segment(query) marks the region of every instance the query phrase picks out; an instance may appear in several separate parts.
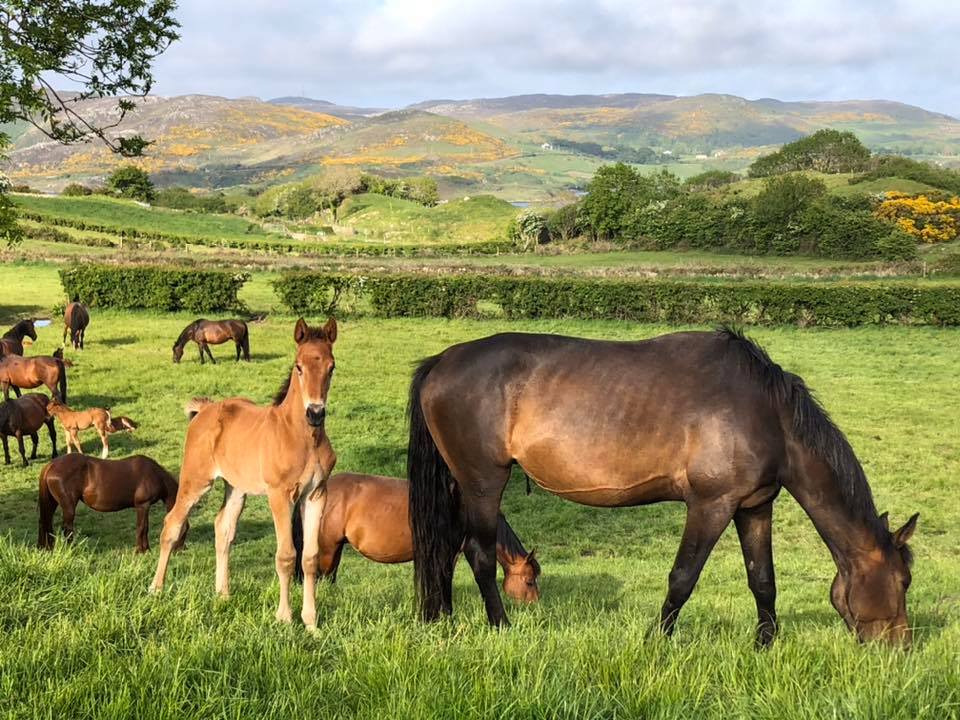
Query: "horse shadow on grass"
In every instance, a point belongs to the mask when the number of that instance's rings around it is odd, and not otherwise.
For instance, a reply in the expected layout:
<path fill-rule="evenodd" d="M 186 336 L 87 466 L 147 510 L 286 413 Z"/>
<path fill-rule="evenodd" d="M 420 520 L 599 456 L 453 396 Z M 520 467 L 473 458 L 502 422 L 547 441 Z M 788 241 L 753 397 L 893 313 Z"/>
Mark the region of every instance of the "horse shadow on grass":
<path fill-rule="evenodd" d="M 931 605 L 924 605 L 911 609 L 909 616 L 910 624 L 913 630 L 913 646 L 921 646 L 926 642 L 936 639 L 951 623 L 956 622 L 956 610 L 952 617 L 949 609 L 942 602 Z M 791 612 L 789 608 L 781 607 L 778 614 L 781 627 L 820 627 L 827 628 L 844 622 L 833 608 L 795 610 Z"/>
<path fill-rule="evenodd" d="M 134 344 L 140 339 L 132 335 L 127 335 L 118 337 L 99 339 L 90 344 L 102 345 L 110 348 Z"/>

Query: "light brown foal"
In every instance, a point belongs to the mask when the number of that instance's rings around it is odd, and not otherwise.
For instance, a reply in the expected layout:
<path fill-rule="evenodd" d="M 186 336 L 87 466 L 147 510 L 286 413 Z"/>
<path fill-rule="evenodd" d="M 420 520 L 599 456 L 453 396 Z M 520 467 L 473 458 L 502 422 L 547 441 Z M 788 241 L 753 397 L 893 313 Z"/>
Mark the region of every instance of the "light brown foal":
<path fill-rule="evenodd" d="M 83 454 L 82 448 L 79 438 L 79 432 L 93 427 L 99 435 L 102 444 L 101 459 L 107 459 L 109 452 L 109 444 L 108 435 L 111 431 L 112 419 L 109 410 L 101 408 L 90 408 L 86 410 L 74 411 L 55 398 L 51 398 L 47 405 L 47 412 L 51 417 L 55 417 L 63 429 L 66 438 L 67 454 L 71 453 L 74 447 L 78 453 Z"/>
<path fill-rule="evenodd" d="M 267 495 L 277 535 L 276 568 L 281 589 L 276 618 L 290 623 L 289 587 L 296 560 L 291 517 L 295 503 L 303 495 L 303 527 L 306 540 L 302 564 L 305 576 L 302 618 L 308 629 L 316 629 L 315 589 L 319 527 L 325 496 L 325 483 L 337 460 L 324 429 L 327 398 L 334 368 L 333 345 L 337 336 L 337 323 L 331 318 L 323 328 L 310 328 L 301 317 L 293 332 L 297 345 L 295 366 L 272 406 L 260 407 L 248 400 L 236 398 L 215 402 L 200 399 L 187 406 L 188 414 L 195 414 L 188 428 L 176 503 L 165 519 L 160 542 L 160 557 L 150 591 L 161 591 L 170 555 L 183 530 L 190 510 L 220 476 L 227 483 L 227 495 L 215 521 L 216 567 L 216 590 L 223 598 L 229 596 L 229 552 L 246 494 Z"/>

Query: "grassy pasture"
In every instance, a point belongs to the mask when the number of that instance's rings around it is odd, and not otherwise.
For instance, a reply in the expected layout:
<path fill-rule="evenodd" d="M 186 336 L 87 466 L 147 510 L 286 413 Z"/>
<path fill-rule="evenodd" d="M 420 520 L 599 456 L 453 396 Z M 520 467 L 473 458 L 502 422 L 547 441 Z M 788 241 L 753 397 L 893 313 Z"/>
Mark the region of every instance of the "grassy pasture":
<path fill-rule="evenodd" d="M 960 454 L 955 434 L 960 415 L 956 351 L 960 332 L 923 327 L 821 331 L 764 328 L 753 333 L 780 363 L 805 377 L 851 439 L 871 479 L 878 506 L 900 523 L 914 510 L 922 513 L 914 547 L 917 557 L 909 604 L 917 640 L 911 653 L 857 646 L 828 602 L 833 564 L 808 519 L 784 492 L 776 507 L 774 540 L 780 591 L 781 638 L 771 652 L 757 653 L 751 648 L 754 611 L 733 529 L 719 542 L 671 640 L 644 638 L 662 600 L 684 517 L 680 504 L 613 510 L 588 509 L 536 490 L 527 498 L 519 476 L 508 485 L 504 509 L 528 547 L 537 547 L 544 566 L 542 603 L 535 607 L 508 607 L 514 627 L 502 633 L 486 629 L 478 594 L 464 562 L 456 575 L 454 620 L 426 628 L 413 621 L 412 567 L 374 565 L 348 550 L 337 586 L 321 588 L 318 602 L 322 625 L 316 636 L 274 623 L 273 527 L 263 498 L 249 499 L 232 555 L 233 597 L 224 603 L 213 598 L 213 521 L 222 491 L 216 487 L 194 512 L 187 551 L 174 557 L 166 591 L 158 598 L 145 593 L 158 553 L 133 554 L 134 513 L 102 515 L 79 509 L 77 543 L 46 555 L 36 551 L 36 478 L 43 461 L 0 469 L 0 714 L 6 717 L 560 717 L 939 718 L 956 716 L 960 707 L 960 526 L 954 509 Z M 222 364 L 199 366 L 192 347 L 179 367 L 170 363 L 170 344 L 191 316 L 94 310 L 84 353 L 66 352 L 77 363 L 69 378 L 72 405 L 107 405 L 142 422 L 136 434 L 113 436 L 116 456 L 142 451 L 176 472 L 184 433 L 183 402 L 193 395 L 243 395 L 265 403 L 290 368 L 293 318 L 274 315 L 251 327 L 252 364 L 233 364 L 225 345 L 214 349 Z M 652 336 L 675 328 L 612 322 L 398 321 L 357 319 L 342 321 L 328 425 L 341 470 L 399 474 L 405 463 L 404 405 L 411 361 L 458 341 L 508 329 L 625 339 Z M 54 268 L 40 265 L 0 265 L 0 322 L 6 328 L 16 316 L 42 313 L 62 299 Z M 267 309 L 275 303 L 265 277 L 257 276 L 244 291 L 252 310 Z M 49 352 L 59 345 L 61 328 L 43 327 L 30 353 Z M 156 544 L 163 511 L 154 508 L 150 538 Z"/>

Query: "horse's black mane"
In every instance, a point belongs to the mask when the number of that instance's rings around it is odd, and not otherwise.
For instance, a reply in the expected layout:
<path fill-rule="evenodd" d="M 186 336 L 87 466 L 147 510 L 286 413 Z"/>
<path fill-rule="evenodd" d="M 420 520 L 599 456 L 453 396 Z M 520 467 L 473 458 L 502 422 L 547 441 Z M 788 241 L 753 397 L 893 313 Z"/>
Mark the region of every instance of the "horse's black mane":
<path fill-rule="evenodd" d="M 801 443 L 828 465 L 840 491 L 841 497 L 846 507 L 869 528 L 882 548 L 893 549 L 893 543 L 886 523 L 878 514 L 865 473 L 846 437 L 829 416 L 800 377 L 785 371 L 769 357 L 765 350 L 745 336 L 740 330 L 724 327 L 716 331 L 728 344 L 729 349 L 746 361 L 747 369 L 758 379 L 773 403 L 792 410 L 792 432 Z M 905 545 L 900 550 L 905 560 L 909 563 L 912 555 Z"/>
<path fill-rule="evenodd" d="M 289 391 L 290 384 L 292 377 L 292 368 L 287 374 L 274 396 L 272 402 L 273 406 L 278 406 L 283 403 Z"/>
<path fill-rule="evenodd" d="M 22 337 L 25 333 L 25 328 L 28 326 L 33 324 L 33 321 L 29 319 L 21 319 L 3 335 L 4 338 L 11 337 Z"/>
<path fill-rule="evenodd" d="M 195 330 L 199 323 L 204 322 L 204 319 L 197 319 L 185 327 L 175 342 L 174 347 L 185 345 L 190 339 L 189 335 Z"/>

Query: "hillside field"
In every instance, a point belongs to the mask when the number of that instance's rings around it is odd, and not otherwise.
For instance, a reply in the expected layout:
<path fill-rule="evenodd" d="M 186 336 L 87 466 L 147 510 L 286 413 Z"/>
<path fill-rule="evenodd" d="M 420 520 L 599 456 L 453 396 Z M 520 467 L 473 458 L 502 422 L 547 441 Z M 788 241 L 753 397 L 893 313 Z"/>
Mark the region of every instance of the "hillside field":
<path fill-rule="evenodd" d="M 318 600 L 321 625 L 316 636 L 275 622 L 274 532 L 264 498 L 249 499 L 231 556 L 233 596 L 224 603 L 213 596 L 213 520 L 222 496 L 218 485 L 192 515 L 187 551 L 173 557 L 167 587 L 159 598 L 145 592 L 155 567 L 162 508 L 152 510 L 149 554 L 134 554 L 134 513 L 99 514 L 80 508 L 77 543 L 47 554 L 36 551 L 36 479 L 44 460 L 0 468 L 0 715 L 7 717 L 271 717 L 738 718 L 947 718 L 960 709 L 960 529 L 955 500 L 960 467 L 960 384 L 956 383 L 959 330 L 892 327 L 821 331 L 787 328 L 750 331 L 778 363 L 804 377 L 848 436 L 867 472 L 878 504 L 898 525 L 916 510 L 921 513 L 909 607 L 916 642 L 909 653 L 855 643 L 828 600 L 835 567 L 811 523 L 785 491 L 777 502 L 773 526 L 782 634 L 770 652 L 752 649 L 754 610 L 734 530 L 721 538 L 671 640 L 645 637 L 659 610 L 684 518 L 681 504 L 608 510 L 579 507 L 535 488 L 528 498 L 519 474 L 508 485 L 503 509 L 528 548 L 536 547 L 543 566 L 541 603 L 528 608 L 507 604 L 513 627 L 500 632 L 487 629 L 479 597 L 465 562 L 457 570 L 453 620 L 424 627 L 414 620 L 412 566 L 378 566 L 347 550 L 336 586 L 322 586 Z M 170 345 L 192 315 L 94 310 L 83 353 L 68 349 L 71 405 L 105 405 L 142 423 L 134 434 L 112 436 L 114 457 L 145 452 L 176 473 L 186 424 L 181 407 L 192 395 L 242 395 L 265 403 L 291 369 L 293 317 L 275 313 L 251 325 L 252 363 L 235 364 L 224 345 L 212 348 L 221 364 L 200 366 L 191 346 L 180 365 L 172 365 Z M 335 350 L 338 370 L 330 395 L 328 430 L 342 470 L 400 475 L 405 465 L 405 405 L 412 363 L 453 343 L 508 329 L 618 339 L 644 338 L 679 328 L 615 322 L 383 320 L 343 317 Z M 0 329 L 27 315 L 42 317 L 64 300 L 53 264 L 0 264 Z M 256 274 L 242 294 L 253 312 L 275 306 L 268 276 Z M 48 353 L 60 345 L 61 327 L 57 317 L 27 353 Z M 88 453 L 100 449 L 95 438 L 85 437 Z"/>

